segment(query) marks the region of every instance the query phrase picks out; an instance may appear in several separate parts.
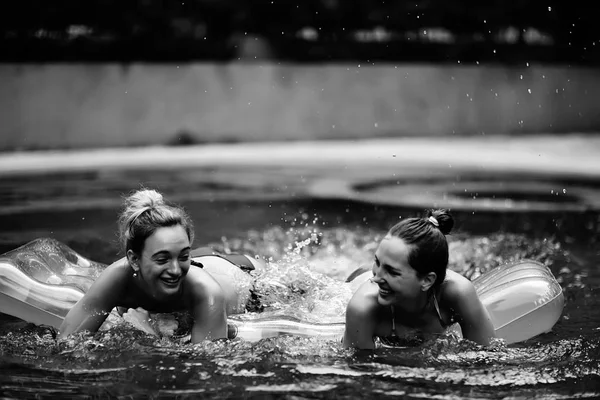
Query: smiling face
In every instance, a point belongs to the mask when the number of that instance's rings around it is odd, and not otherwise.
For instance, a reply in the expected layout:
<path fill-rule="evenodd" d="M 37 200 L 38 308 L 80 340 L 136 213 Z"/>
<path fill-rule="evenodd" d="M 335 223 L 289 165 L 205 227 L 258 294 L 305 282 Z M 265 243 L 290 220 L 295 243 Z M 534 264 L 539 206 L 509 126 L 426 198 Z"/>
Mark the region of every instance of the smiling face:
<path fill-rule="evenodd" d="M 408 257 L 410 253 L 411 247 L 405 243 L 402 239 L 388 235 L 381 242 L 375 254 L 375 259 L 372 270 L 374 276 L 371 280 L 379 286 L 378 303 L 383 306 L 390 305 L 400 305 L 410 309 L 410 305 L 423 293 L 423 288 L 429 288 L 427 284 L 408 263 Z"/>
<path fill-rule="evenodd" d="M 139 276 L 140 281 L 145 292 L 153 298 L 161 300 L 179 292 L 183 281 L 190 267 L 190 241 L 184 228 L 180 224 L 175 226 L 158 228 L 155 232 L 146 239 L 141 255 L 137 256 L 130 250 L 127 255 L 132 266 Z"/>

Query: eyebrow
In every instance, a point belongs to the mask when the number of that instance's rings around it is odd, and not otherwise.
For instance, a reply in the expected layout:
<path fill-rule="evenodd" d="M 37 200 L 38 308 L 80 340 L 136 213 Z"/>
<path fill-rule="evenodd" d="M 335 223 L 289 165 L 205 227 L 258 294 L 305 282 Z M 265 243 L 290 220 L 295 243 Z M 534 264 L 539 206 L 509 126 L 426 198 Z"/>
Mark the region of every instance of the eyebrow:
<path fill-rule="evenodd" d="M 381 267 L 384 267 L 392 270 L 398 272 L 402 272 L 401 270 L 391 265 L 383 263 L 382 264 L 380 260 L 376 255 L 374 256 L 377 261 Z"/>
<path fill-rule="evenodd" d="M 171 254 L 170 253 L 169 251 L 165 250 L 161 250 L 157 252 L 151 255 L 153 256 L 150 257 L 155 257 L 166 254 L 167 255 Z M 192 248 L 188 246 L 181 250 L 180 254 L 186 251 L 190 251 L 191 249 Z"/>

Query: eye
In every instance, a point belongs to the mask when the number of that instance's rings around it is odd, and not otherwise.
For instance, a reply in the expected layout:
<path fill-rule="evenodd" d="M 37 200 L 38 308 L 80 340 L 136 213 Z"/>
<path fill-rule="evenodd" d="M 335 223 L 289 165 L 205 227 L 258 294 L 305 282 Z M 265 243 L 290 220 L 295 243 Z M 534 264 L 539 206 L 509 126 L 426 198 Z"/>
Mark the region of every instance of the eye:
<path fill-rule="evenodd" d="M 182 255 L 179 257 L 179 261 L 184 262 L 185 262 L 189 261 L 190 257 L 189 254 L 185 254 L 187 255 Z"/>
<path fill-rule="evenodd" d="M 373 276 L 377 275 L 376 274 L 376 271 L 379 267 L 379 260 L 375 257 L 373 261 L 372 272 Z"/>
<path fill-rule="evenodd" d="M 159 258 L 154 261 L 158 264 L 164 264 L 168 262 L 168 259 L 164 258 Z"/>

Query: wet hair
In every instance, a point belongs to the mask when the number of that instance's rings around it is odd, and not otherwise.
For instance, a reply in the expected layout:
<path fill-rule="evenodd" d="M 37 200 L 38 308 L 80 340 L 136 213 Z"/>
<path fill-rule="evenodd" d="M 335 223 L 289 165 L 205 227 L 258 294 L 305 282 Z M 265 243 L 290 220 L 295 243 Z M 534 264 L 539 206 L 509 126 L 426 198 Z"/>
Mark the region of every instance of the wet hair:
<path fill-rule="evenodd" d="M 150 236 L 159 228 L 181 225 L 185 230 L 191 244 L 194 238 L 194 232 L 193 223 L 190 217 L 182 207 L 165 202 L 162 195 L 155 190 L 147 189 L 140 189 L 124 199 L 123 210 L 119 217 L 119 237 L 122 248 L 125 254 L 129 250 L 141 255 L 146 239 Z"/>
<path fill-rule="evenodd" d="M 416 217 L 404 219 L 392 227 L 389 231 L 389 235 L 402 239 L 405 243 L 411 247 L 408 257 L 408 263 L 416 271 L 419 276 L 423 276 L 431 272 L 435 272 L 437 277 L 433 287 L 439 286 L 445 279 L 449 256 L 448 245 L 446 235 L 450 233 L 454 224 L 453 218 L 447 210 L 439 209 L 437 210 L 428 210 L 423 218 Z"/>

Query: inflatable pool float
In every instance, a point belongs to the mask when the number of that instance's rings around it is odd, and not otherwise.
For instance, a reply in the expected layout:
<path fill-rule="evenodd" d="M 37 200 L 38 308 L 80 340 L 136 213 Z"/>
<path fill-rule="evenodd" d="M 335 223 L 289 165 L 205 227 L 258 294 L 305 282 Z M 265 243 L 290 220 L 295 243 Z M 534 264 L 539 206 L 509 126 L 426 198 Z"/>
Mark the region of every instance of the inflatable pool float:
<path fill-rule="evenodd" d="M 87 259 L 62 243 L 52 239 L 38 239 L 0 256 L 0 312 L 40 325 L 48 325 L 58 329 L 67 313 L 83 295 L 105 266 Z M 507 344 L 521 342 L 551 330 L 561 315 L 564 304 L 562 288 L 547 267 L 537 261 L 523 260 L 512 264 L 498 267 L 478 277 L 473 283 L 482 302 L 490 313 L 497 337 L 504 339 Z M 260 315 L 253 319 L 231 316 L 228 322 L 234 337 L 252 341 L 285 334 L 316 337 L 339 340 L 344 334 L 344 324 L 340 322 L 318 324 L 287 317 Z M 371 275 L 367 272 L 357 277 L 350 283 L 356 287 Z M 193 259 L 209 267 L 209 260 L 199 255 Z"/>

